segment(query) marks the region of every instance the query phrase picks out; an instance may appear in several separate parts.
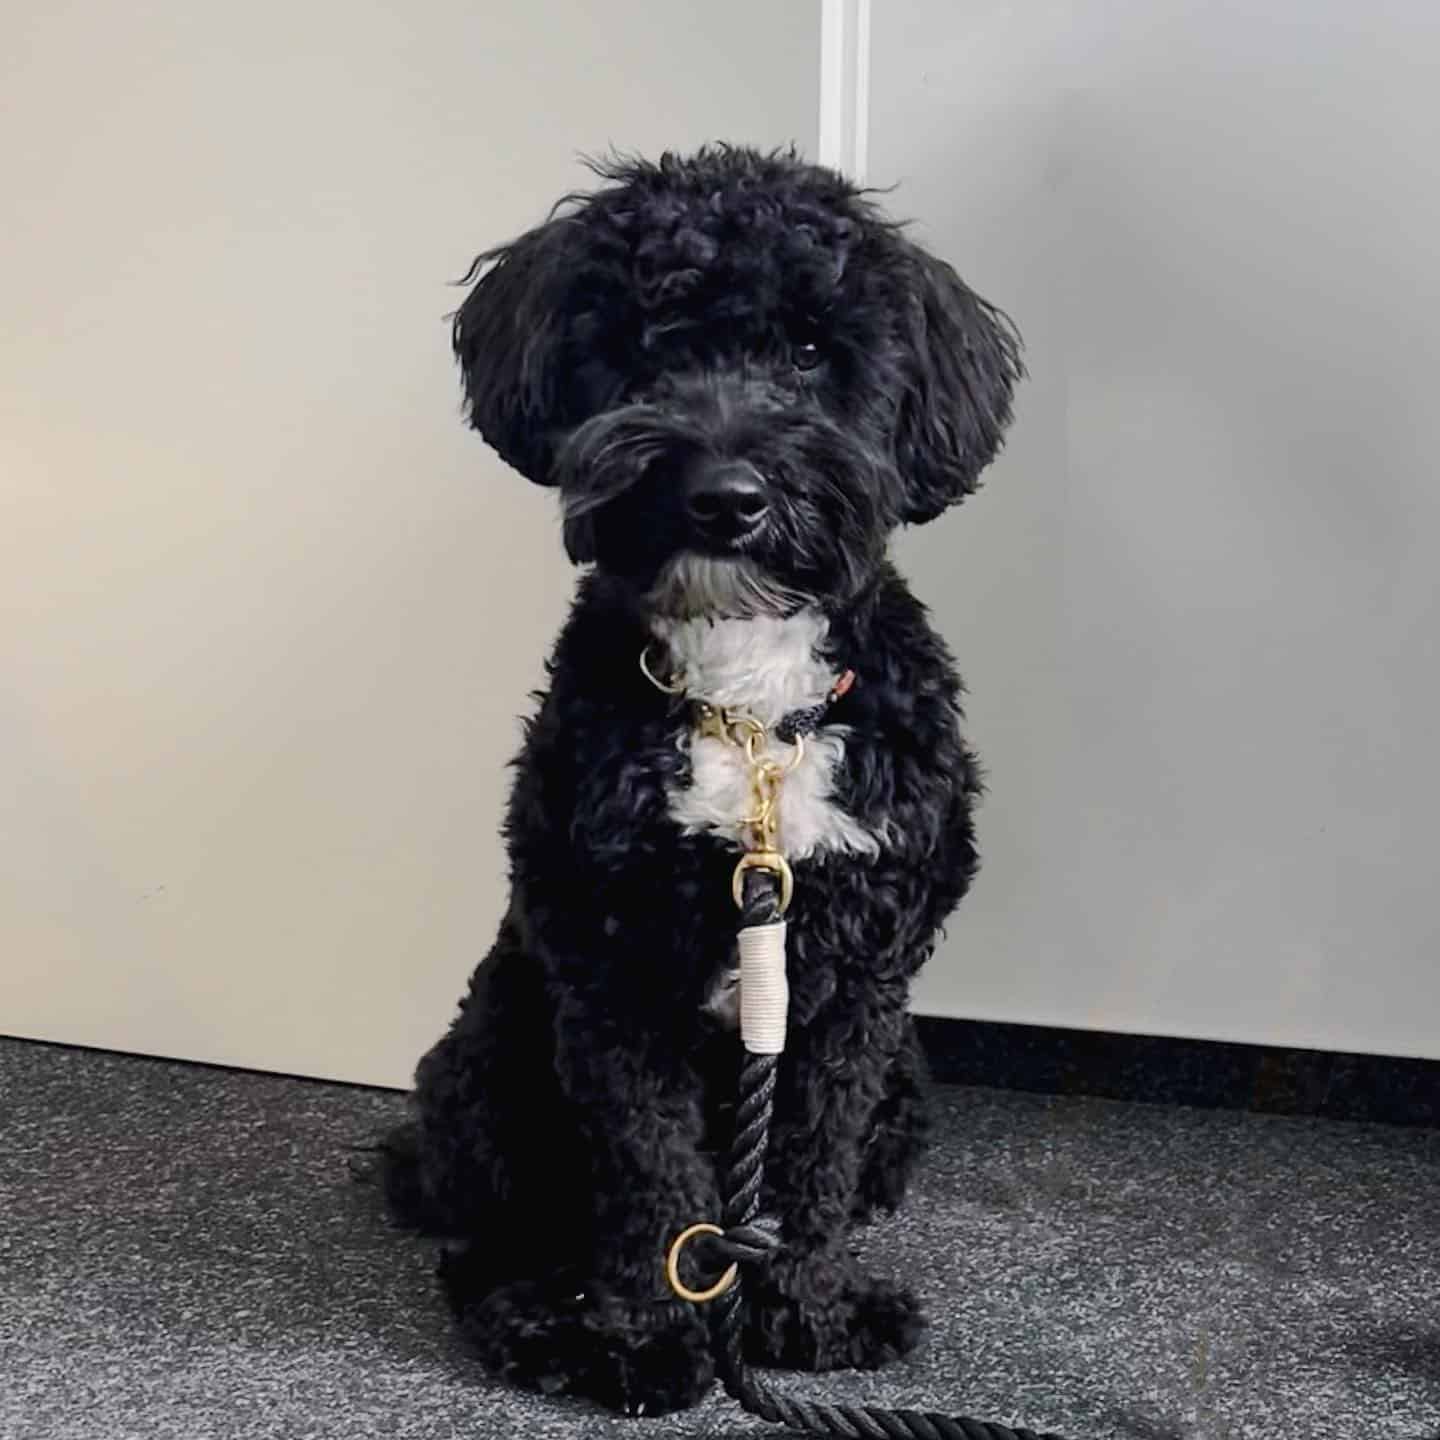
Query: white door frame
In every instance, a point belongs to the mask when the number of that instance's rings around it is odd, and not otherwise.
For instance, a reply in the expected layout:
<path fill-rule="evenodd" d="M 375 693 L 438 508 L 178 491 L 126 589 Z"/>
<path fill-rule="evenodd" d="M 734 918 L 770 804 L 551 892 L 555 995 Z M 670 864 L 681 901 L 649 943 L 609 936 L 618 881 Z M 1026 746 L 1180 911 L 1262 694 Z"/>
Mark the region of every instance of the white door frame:
<path fill-rule="evenodd" d="M 871 0 L 822 0 L 820 102 L 818 157 L 821 164 L 840 170 L 861 184 L 865 180 L 868 157 Z"/>

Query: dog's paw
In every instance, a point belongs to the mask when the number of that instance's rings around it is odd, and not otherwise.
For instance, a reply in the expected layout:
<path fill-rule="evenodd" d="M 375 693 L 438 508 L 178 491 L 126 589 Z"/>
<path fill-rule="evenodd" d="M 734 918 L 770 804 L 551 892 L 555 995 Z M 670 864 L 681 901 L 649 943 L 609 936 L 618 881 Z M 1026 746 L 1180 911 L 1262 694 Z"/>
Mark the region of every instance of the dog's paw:
<path fill-rule="evenodd" d="M 635 1417 L 660 1415 L 692 1407 L 705 1396 L 715 1375 L 706 1328 L 692 1309 L 671 1304 L 629 1307 L 610 1302 L 594 1307 L 585 1317 L 590 1344 L 582 1393 L 617 1412 Z"/>
<path fill-rule="evenodd" d="M 861 1271 L 848 1257 L 780 1257 L 753 1294 L 745 1340 L 746 1355 L 755 1363 L 812 1371 L 848 1368 L 875 1369 L 893 1362 L 915 1348 L 926 1325 L 919 1303 L 909 1291 Z"/>
<path fill-rule="evenodd" d="M 705 1327 L 690 1307 L 671 1302 L 636 1304 L 569 1284 L 527 1282 L 508 1283 L 472 1299 L 450 1287 L 451 1300 L 469 1342 L 485 1366 L 511 1383 L 547 1394 L 584 1396 L 627 1416 L 653 1416 L 691 1407 L 706 1395 L 714 1376 Z"/>

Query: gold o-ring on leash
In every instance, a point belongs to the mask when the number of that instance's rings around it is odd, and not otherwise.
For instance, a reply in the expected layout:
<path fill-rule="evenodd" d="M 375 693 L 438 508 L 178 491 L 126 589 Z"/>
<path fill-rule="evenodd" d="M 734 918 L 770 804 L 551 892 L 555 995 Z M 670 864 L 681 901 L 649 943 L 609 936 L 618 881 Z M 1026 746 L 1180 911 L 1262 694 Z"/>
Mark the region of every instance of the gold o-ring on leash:
<path fill-rule="evenodd" d="M 680 1233 L 672 1244 L 667 1255 L 665 1267 L 666 1277 L 671 1289 L 682 1299 L 694 1304 L 704 1304 L 719 1298 L 734 1284 L 739 1272 L 738 1263 L 732 1263 L 718 1282 L 707 1290 L 696 1291 L 684 1284 L 679 1273 L 679 1258 L 684 1246 L 699 1234 L 723 1236 L 724 1230 L 713 1224 L 703 1222 L 692 1225 Z"/>

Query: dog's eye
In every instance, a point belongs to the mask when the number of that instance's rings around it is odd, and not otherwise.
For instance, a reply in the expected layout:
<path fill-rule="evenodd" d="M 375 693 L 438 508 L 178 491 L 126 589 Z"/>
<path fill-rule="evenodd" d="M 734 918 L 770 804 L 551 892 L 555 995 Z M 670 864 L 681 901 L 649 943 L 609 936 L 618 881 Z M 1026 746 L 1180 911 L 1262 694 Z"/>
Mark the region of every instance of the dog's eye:
<path fill-rule="evenodd" d="M 791 362 L 797 370 L 804 372 L 812 371 L 818 367 L 822 358 L 819 346 L 812 340 L 805 339 L 794 342 L 791 347 Z"/>

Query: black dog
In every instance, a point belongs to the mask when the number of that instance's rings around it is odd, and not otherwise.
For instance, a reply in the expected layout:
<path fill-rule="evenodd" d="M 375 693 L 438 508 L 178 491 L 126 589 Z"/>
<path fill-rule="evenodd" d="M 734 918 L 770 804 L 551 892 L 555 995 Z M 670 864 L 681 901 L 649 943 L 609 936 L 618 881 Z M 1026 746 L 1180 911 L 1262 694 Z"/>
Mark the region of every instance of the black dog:
<path fill-rule="evenodd" d="M 567 199 L 549 222 L 479 260 L 453 330 L 472 424 L 529 480 L 559 487 L 569 556 L 589 569 L 550 662 L 550 683 L 528 728 L 508 813 L 511 906 L 450 1030 L 418 1066 L 416 1124 L 390 1142 L 386 1189 L 399 1218 L 450 1241 L 441 1276 L 460 1322 L 488 1365 L 528 1386 L 587 1394 L 634 1414 L 694 1404 L 713 1376 L 702 1319 L 667 1292 L 661 1263 L 678 1230 L 719 1215 L 715 1155 L 726 1144 L 740 1049 L 734 1031 L 732 877 L 752 802 L 743 750 L 693 726 L 696 700 L 745 710 L 776 754 L 792 755 L 773 730 L 797 710 L 823 717 L 780 793 L 780 839 L 796 877 L 789 919 L 790 1037 L 781 1065 L 766 1207 L 782 1223 L 782 1249 L 751 1293 L 746 1352 L 758 1362 L 812 1369 L 879 1366 L 914 1345 L 922 1319 L 907 1291 L 862 1272 L 846 1246 L 849 1225 L 900 1200 L 923 1137 L 921 1067 L 906 992 L 977 865 L 971 817 L 979 775 L 959 732 L 959 681 L 946 648 L 885 555 L 896 526 L 928 521 L 969 493 L 1000 444 L 1021 364 L 1009 324 L 838 175 L 785 155 L 716 147 L 686 158 L 605 166 L 599 192 Z M 681 678 L 691 705 L 662 693 L 641 670 L 642 652 L 655 679 Z"/>

